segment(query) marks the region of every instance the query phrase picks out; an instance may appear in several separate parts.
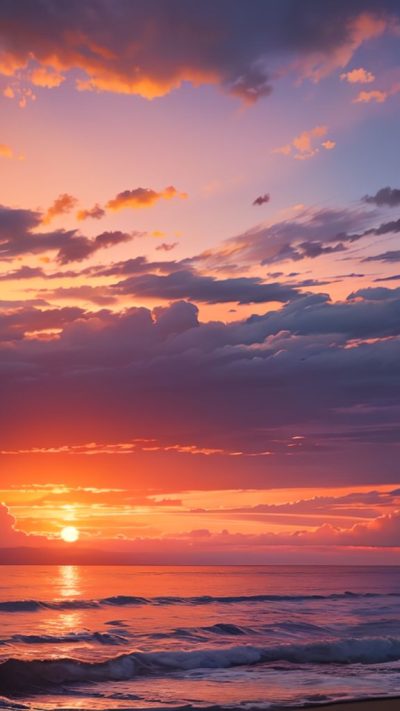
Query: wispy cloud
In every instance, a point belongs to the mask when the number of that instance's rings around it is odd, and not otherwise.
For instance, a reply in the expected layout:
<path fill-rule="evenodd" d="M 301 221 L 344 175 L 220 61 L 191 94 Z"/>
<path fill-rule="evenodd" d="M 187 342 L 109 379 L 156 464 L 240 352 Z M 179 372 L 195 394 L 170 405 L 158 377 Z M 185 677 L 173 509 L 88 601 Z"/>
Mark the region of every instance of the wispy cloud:
<path fill-rule="evenodd" d="M 296 159 L 303 160 L 311 158 L 319 152 L 321 146 L 327 150 L 333 149 L 337 144 L 329 138 L 324 141 L 318 140 L 326 136 L 328 132 L 328 127 L 324 125 L 318 125 L 311 129 L 304 131 L 292 139 L 290 143 L 284 145 L 273 150 L 274 153 L 279 153 L 286 156 L 291 156 Z"/>
<path fill-rule="evenodd" d="M 43 224 L 48 224 L 56 217 L 70 213 L 74 209 L 78 202 L 77 198 L 69 194 L 65 193 L 58 196 L 53 203 L 48 209 L 44 215 L 42 219 Z"/>

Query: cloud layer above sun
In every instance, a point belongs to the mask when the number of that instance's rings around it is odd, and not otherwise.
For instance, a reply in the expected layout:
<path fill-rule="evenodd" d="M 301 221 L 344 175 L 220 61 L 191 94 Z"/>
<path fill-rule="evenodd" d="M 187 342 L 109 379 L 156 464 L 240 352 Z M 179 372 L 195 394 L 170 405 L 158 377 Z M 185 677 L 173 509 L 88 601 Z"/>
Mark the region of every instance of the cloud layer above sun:
<path fill-rule="evenodd" d="M 0 34 L 0 174 L 3 178 L 0 212 L 0 367 L 1 547 L 57 556 L 63 552 L 62 527 L 77 526 L 79 555 L 157 556 L 169 554 L 171 562 L 188 562 L 188 547 L 197 562 L 288 560 L 370 560 L 379 555 L 391 563 L 397 553 L 400 502 L 398 492 L 400 308 L 400 187 L 398 181 L 399 62 L 400 14 L 398 2 L 390 0 L 284 0 L 280 2 L 220 0 L 189 3 L 184 0 L 72 0 L 65 4 L 50 0 L 3 1 Z"/>

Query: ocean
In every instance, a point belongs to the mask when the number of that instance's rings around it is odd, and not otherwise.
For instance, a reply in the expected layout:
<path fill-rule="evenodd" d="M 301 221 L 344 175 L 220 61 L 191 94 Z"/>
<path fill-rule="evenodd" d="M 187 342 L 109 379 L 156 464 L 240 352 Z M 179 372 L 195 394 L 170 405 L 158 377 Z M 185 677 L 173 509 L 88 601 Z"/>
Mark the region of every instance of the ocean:
<path fill-rule="evenodd" d="M 1 566 L 0 573 L 0 703 L 1 709 L 104 711 L 114 709 L 264 709 L 283 708 L 358 698 L 400 695 L 400 567 L 333 567 L 299 566 L 181 567 Z"/>

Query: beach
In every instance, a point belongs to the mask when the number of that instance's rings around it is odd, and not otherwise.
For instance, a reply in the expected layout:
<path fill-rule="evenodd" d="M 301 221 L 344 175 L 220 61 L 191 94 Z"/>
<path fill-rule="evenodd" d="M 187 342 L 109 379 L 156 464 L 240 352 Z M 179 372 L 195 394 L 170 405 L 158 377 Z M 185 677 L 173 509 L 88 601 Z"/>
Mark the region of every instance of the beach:
<path fill-rule="evenodd" d="M 329 711 L 399 711 L 400 707 L 400 697 L 395 698 L 385 699 L 373 699 L 329 704 L 318 707 Z M 314 706 L 303 707 L 303 711 L 314 708 L 319 708 Z"/>

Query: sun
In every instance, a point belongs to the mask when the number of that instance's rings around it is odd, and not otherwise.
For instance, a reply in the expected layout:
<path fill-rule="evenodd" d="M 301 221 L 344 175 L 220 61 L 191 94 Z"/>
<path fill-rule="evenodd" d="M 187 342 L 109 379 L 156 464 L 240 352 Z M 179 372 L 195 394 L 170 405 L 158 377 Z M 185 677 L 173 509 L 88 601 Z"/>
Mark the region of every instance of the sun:
<path fill-rule="evenodd" d="M 79 538 L 80 534 L 77 528 L 76 528 L 72 526 L 67 526 L 62 529 L 60 533 L 60 536 L 63 541 L 70 543 L 76 542 Z"/>

